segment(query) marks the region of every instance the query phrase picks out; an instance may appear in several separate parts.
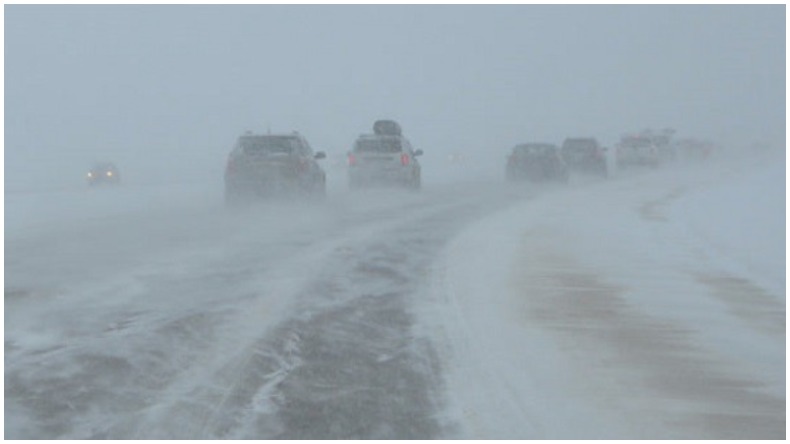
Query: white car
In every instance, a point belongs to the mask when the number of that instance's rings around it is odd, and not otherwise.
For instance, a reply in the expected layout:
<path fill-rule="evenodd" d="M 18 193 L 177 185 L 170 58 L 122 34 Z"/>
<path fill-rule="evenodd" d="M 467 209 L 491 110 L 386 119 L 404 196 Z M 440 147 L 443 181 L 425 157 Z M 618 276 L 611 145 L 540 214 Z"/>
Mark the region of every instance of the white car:
<path fill-rule="evenodd" d="M 616 163 L 619 168 L 623 168 L 638 165 L 658 167 L 661 161 L 659 148 L 650 137 L 632 136 L 630 137 L 624 137 L 618 144 L 616 148 Z"/>
<path fill-rule="evenodd" d="M 379 120 L 374 125 L 374 134 L 364 134 L 359 136 L 355 142 L 352 151 L 348 153 L 348 169 L 349 187 L 353 189 L 381 185 L 390 185 L 401 186 L 413 189 L 419 189 L 421 185 L 421 166 L 416 158 L 423 154 L 422 150 L 414 150 L 409 140 L 402 136 L 399 125 L 393 121 Z"/>

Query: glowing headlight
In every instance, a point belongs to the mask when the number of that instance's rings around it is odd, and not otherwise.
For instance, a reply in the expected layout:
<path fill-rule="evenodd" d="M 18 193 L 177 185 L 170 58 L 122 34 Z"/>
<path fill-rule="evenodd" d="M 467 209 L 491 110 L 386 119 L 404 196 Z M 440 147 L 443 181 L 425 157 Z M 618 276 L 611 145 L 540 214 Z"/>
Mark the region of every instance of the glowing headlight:
<path fill-rule="evenodd" d="M 108 171 L 107 170 L 106 175 L 109 177 L 113 176 L 113 172 L 112 171 Z"/>
<path fill-rule="evenodd" d="M 87 175 L 88 178 L 94 177 L 93 176 L 92 172 L 88 172 Z"/>

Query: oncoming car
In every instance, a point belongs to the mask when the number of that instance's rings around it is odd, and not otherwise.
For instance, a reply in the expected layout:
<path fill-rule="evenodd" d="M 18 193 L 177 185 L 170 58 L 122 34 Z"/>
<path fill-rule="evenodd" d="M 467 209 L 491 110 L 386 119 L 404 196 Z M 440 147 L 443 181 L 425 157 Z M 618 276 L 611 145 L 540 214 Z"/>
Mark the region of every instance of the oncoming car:
<path fill-rule="evenodd" d="M 569 174 L 567 166 L 561 157 L 557 146 L 549 143 L 528 143 L 517 145 L 513 148 L 506 165 L 506 180 L 510 182 L 525 180 L 536 182 L 546 182 L 553 181 L 567 183 L 569 178 Z"/>
<path fill-rule="evenodd" d="M 325 195 L 326 187 L 326 174 L 316 160 L 325 158 L 325 153 L 321 152 L 314 153 L 306 139 L 298 133 L 257 135 L 248 132 L 240 137 L 229 155 L 224 177 L 225 183 L 225 202 L 231 204 L 248 199 L 269 196 L 306 196 L 319 197 Z"/>
<path fill-rule="evenodd" d="M 90 186 L 103 185 L 116 185 L 120 183 L 120 174 L 117 167 L 112 162 L 99 162 L 94 164 L 86 175 L 86 178 Z"/>
<path fill-rule="evenodd" d="M 374 123 L 374 134 L 364 134 L 359 136 L 355 142 L 352 151 L 348 153 L 348 171 L 349 187 L 353 189 L 370 186 L 381 185 L 395 185 L 415 189 L 419 189 L 421 185 L 421 167 L 416 157 L 423 154 L 422 150 L 414 150 L 409 140 L 402 136 L 400 127 L 396 122 L 389 120 L 380 120 Z"/>

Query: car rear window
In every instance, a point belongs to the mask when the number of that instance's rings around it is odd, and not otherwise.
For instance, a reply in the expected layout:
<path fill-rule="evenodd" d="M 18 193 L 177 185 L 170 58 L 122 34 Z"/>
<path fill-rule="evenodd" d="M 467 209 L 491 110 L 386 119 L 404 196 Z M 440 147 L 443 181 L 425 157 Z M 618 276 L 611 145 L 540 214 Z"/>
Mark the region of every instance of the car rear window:
<path fill-rule="evenodd" d="M 646 138 L 630 138 L 622 141 L 621 144 L 622 146 L 632 148 L 644 148 L 652 146 L 652 142 Z"/>
<path fill-rule="evenodd" d="M 574 151 L 579 152 L 592 151 L 596 149 L 596 144 L 593 140 L 585 139 L 571 139 L 566 141 L 563 145 L 563 150 L 568 151 Z"/>
<path fill-rule="evenodd" d="M 537 144 L 530 144 L 528 145 L 519 145 L 514 148 L 514 153 L 521 155 L 535 155 L 550 154 L 554 151 L 555 147 L 551 145 Z"/>
<path fill-rule="evenodd" d="M 355 145 L 355 151 L 359 152 L 378 153 L 393 153 L 402 151 L 402 145 L 400 140 L 395 138 L 371 138 L 369 139 L 359 139 Z"/>
<path fill-rule="evenodd" d="M 293 137 L 275 136 L 245 136 L 239 139 L 241 146 L 245 154 L 289 154 L 294 151 L 296 145 L 296 141 Z"/>

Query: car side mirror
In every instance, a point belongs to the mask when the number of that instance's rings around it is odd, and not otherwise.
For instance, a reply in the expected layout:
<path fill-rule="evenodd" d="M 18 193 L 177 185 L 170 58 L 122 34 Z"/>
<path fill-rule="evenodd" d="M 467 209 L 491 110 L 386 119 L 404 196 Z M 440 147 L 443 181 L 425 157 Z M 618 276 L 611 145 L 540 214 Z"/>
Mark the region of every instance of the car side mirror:
<path fill-rule="evenodd" d="M 314 156 L 315 159 L 322 159 L 326 158 L 326 154 L 322 151 L 318 151 Z"/>
<path fill-rule="evenodd" d="M 419 149 L 415 151 L 414 156 L 419 156 L 423 155 L 423 151 L 420 149 Z"/>

